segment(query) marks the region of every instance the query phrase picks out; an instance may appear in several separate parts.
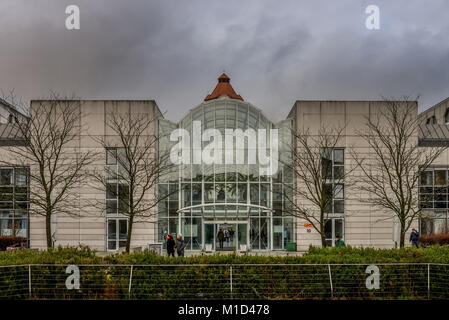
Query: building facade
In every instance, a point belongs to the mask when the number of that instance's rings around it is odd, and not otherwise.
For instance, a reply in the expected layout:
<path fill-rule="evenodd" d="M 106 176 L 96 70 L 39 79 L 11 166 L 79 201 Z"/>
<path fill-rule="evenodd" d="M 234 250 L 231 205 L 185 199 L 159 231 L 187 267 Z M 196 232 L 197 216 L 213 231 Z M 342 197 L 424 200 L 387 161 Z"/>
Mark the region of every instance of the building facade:
<path fill-rule="evenodd" d="M 301 182 L 294 176 L 291 146 L 295 145 L 294 134 L 307 129 L 311 136 L 318 135 L 321 127 L 344 126 L 340 142 L 325 159 L 332 167 L 331 180 L 355 165 L 349 150 L 369 159 L 372 151 L 358 133 L 366 128 L 366 119 L 375 115 L 386 105 L 381 101 L 296 101 L 285 120 L 274 123 L 260 109 L 245 101 L 231 86 L 229 77 L 223 74 L 213 92 L 200 104 L 192 109 L 177 123 L 164 118 L 155 101 L 79 101 L 79 112 L 87 116 L 81 118 L 81 124 L 86 130 L 78 134 L 74 148 L 81 152 L 94 151 L 101 155 L 90 168 L 107 171 L 120 170 L 120 165 L 117 161 L 122 151 L 118 137 L 105 125 L 109 114 L 126 113 L 159 118 L 152 129 L 159 138 L 155 153 L 166 155 L 182 142 L 185 148 L 169 158 L 182 159 L 170 173 L 160 175 L 157 185 L 147 196 L 161 198 L 151 215 L 134 222 L 131 247 L 144 247 L 152 243 L 164 243 L 168 234 L 182 234 L 190 251 L 234 251 L 269 252 L 286 250 L 288 243 L 295 242 L 299 251 L 307 250 L 310 245 L 321 246 L 321 238 L 308 222 L 289 214 L 288 199 L 293 199 L 293 186 Z M 55 245 L 69 246 L 87 245 L 97 250 L 114 252 L 124 247 L 130 219 L 121 210 L 121 197 L 128 186 L 112 179 L 103 190 L 93 182 L 80 185 L 75 194 L 80 203 L 104 202 L 104 209 L 94 206 L 85 206 L 75 215 L 58 215 L 52 218 L 52 236 Z M 338 191 L 334 193 L 328 219 L 325 225 L 326 243 L 332 247 L 338 234 L 348 245 L 388 249 L 397 246 L 399 239 L 399 226 L 392 213 L 376 208 L 363 200 L 370 196 L 352 184 L 339 182 Z M 0 167 L 0 226 L 2 235 L 19 235 L 27 238 L 32 248 L 46 248 L 45 218 L 29 214 L 28 198 L 30 185 L 26 172 L 33 169 L 32 165 L 28 167 Z M 412 226 L 419 227 L 422 233 L 446 232 L 448 226 L 449 194 L 449 154 L 445 151 L 422 176 L 418 192 L 433 200 L 423 210 L 424 215 Z M 449 141 L 449 131 L 446 126 L 449 113 L 446 101 L 418 115 L 418 103 L 412 117 L 418 117 L 423 124 L 416 136 L 416 147 L 427 148 Z M 20 138 L 9 134 L 2 137 L 2 152 L 4 156 L 15 143 L 20 145 Z M 100 138 L 111 142 L 107 149 L 98 142 Z M 43 101 L 31 101 L 31 115 L 34 105 Z M 212 162 L 203 161 L 209 152 Z M 13 128 L 14 124 L 7 121 L 3 124 Z M 213 153 L 207 148 L 214 141 Z M 178 137 L 172 132 L 182 132 Z M 252 140 L 253 131 L 257 137 Z"/>
<path fill-rule="evenodd" d="M 13 166 L 0 164 L 0 236 L 16 236 L 25 238 L 29 246 L 29 234 L 29 192 L 28 167 Z M 16 145 L 22 145 L 23 142 L 18 133 L 16 126 L 18 124 L 26 122 L 28 117 L 19 111 L 13 106 L 4 100 L 0 98 L 0 147 L 2 153 L 7 153 L 6 148 Z"/>

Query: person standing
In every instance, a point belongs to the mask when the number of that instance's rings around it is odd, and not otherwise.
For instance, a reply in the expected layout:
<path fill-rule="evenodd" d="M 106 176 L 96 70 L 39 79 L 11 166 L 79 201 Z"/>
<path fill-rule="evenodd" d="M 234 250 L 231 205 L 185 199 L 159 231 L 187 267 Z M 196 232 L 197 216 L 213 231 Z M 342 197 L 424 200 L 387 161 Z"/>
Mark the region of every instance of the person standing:
<path fill-rule="evenodd" d="M 182 234 L 179 233 L 177 236 L 177 241 L 175 246 L 177 253 L 178 257 L 184 257 L 184 250 L 186 246 L 184 239 L 182 238 Z"/>
<path fill-rule="evenodd" d="M 168 234 L 167 239 L 166 246 L 167 244 L 167 250 L 168 256 L 173 256 L 174 258 L 175 248 L 175 242 L 173 238 L 172 234 Z"/>
<path fill-rule="evenodd" d="M 411 233 L 410 236 L 410 243 L 411 241 L 413 246 L 414 245 L 417 249 L 419 246 L 419 236 L 420 236 L 419 232 L 415 229 L 413 228 Z"/>
<path fill-rule="evenodd" d="M 220 249 L 223 249 L 224 235 L 224 233 L 222 229 L 220 228 L 218 233 L 217 236 L 217 237 L 219 241 L 219 245 Z"/>

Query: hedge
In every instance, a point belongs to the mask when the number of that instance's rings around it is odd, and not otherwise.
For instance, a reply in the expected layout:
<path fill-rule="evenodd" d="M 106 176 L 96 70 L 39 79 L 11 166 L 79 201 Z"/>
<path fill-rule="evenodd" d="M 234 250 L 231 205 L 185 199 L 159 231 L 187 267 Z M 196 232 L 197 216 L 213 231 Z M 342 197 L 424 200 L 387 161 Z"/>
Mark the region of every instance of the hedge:
<path fill-rule="evenodd" d="M 378 263 L 434 263 L 449 264 L 449 247 L 433 246 L 429 248 L 417 248 L 411 247 L 395 249 L 354 248 L 349 246 L 341 248 L 322 248 L 310 247 L 308 251 L 301 256 L 294 255 L 286 256 L 244 255 L 229 254 L 199 255 L 181 258 L 177 257 L 159 256 L 147 251 L 127 254 L 118 254 L 101 257 L 97 255 L 95 251 L 87 247 L 59 247 L 38 252 L 26 249 L 15 251 L 0 252 L 0 265 L 41 264 L 159 264 L 290 264 L 350 264 L 359 263 L 363 264 Z"/>
<path fill-rule="evenodd" d="M 419 238 L 419 242 L 426 245 L 448 245 L 449 243 L 449 234 L 432 234 L 428 235 L 421 235 Z"/>
<path fill-rule="evenodd" d="M 28 265 L 32 264 L 32 289 L 31 298 L 72 299 L 230 299 L 230 274 L 232 265 L 233 283 L 232 298 L 245 299 L 296 299 L 331 298 L 328 264 L 332 264 L 331 269 L 333 288 L 333 298 L 344 299 L 424 299 L 428 297 L 427 286 L 428 266 L 421 263 L 437 263 L 431 266 L 430 281 L 432 283 L 431 298 L 449 298 L 448 284 L 445 276 L 449 270 L 448 266 L 439 264 L 449 264 L 449 247 L 407 248 L 389 250 L 344 248 L 312 248 L 302 256 L 282 256 L 224 255 L 220 254 L 179 258 L 159 256 L 147 251 L 138 253 L 98 257 L 95 252 L 86 247 L 76 248 L 60 248 L 39 252 L 28 250 L 0 253 L 0 265 L 20 265 L 9 268 L 0 268 L 0 298 L 29 298 L 28 287 Z M 382 264 L 383 262 L 390 265 L 379 265 L 381 272 L 381 285 L 379 290 L 369 292 L 365 285 L 367 264 Z M 67 264 L 80 265 L 81 286 L 80 290 L 66 290 L 65 283 L 68 276 L 65 272 Z M 128 293 L 131 264 L 133 268 L 132 290 Z M 414 265 L 393 265 L 389 263 L 418 263 Z M 184 264 L 197 264 L 193 268 Z M 50 264 L 44 267 L 36 264 Z M 99 263 L 107 266 L 96 267 Z"/>

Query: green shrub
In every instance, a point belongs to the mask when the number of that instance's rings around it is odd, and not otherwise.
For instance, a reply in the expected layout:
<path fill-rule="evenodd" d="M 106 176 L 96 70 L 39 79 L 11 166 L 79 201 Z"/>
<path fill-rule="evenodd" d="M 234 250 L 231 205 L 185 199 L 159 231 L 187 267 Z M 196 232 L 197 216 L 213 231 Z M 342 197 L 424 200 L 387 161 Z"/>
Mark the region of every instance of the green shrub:
<path fill-rule="evenodd" d="M 32 289 L 31 298 L 72 299 L 222 299 L 231 298 L 230 281 L 232 271 L 233 286 L 232 297 L 240 299 L 296 299 L 331 298 L 329 271 L 327 264 L 331 264 L 331 272 L 333 287 L 333 297 L 340 299 L 400 299 L 404 298 L 423 299 L 427 298 L 428 267 L 430 269 L 430 279 L 432 286 L 430 297 L 439 298 L 449 298 L 446 281 L 449 261 L 449 247 L 409 248 L 386 250 L 367 248 L 348 248 L 312 248 L 301 256 L 262 256 L 229 254 L 201 255 L 183 258 L 160 256 L 148 251 L 99 257 L 87 247 L 73 248 L 57 248 L 46 251 L 38 252 L 27 250 L 0 253 L 0 265 L 20 265 L 12 268 L 0 268 L 0 298 L 29 298 L 28 287 L 28 265 L 32 265 Z M 80 266 L 81 290 L 66 290 L 65 285 L 66 275 L 65 270 L 68 263 Z M 381 274 L 381 286 L 379 290 L 373 291 L 367 290 L 365 285 L 367 264 L 375 264 L 379 266 Z M 132 290 L 128 293 L 131 265 L 133 265 Z M 107 265 L 97 267 L 97 263 Z M 193 267 L 185 264 L 196 264 Z M 405 263 L 399 265 L 392 263 Z"/>

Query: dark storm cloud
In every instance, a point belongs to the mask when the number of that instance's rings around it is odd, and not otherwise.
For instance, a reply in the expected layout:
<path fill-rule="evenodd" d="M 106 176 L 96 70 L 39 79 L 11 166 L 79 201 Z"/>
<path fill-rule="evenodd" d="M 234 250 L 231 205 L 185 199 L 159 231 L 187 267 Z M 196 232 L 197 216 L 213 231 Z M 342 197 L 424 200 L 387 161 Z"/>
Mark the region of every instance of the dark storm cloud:
<path fill-rule="evenodd" d="M 231 76 L 234 88 L 248 101 L 259 107 L 275 120 L 284 119 L 296 99 L 377 99 L 381 96 L 421 95 L 420 108 L 423 109 L 449 96 L 449 21 L 445 18 L 449 3 L 445 0 L 422 1 L 418 0 L 372 1 L 349 0 L 281 1 L 245 1 L 167 0 L 163 1 L 137 0 L 130 1 L 106 0 L 35 0 L 1 0 L 0 5 L 0 89 L 13 89 L 27 100 L 43 96 L 50 90 L 92 99 L 155 99 L 168 118 L 176 121 L 191 108 L 200 103 L 214 88 L 217 76 L 224 70 Z M 71 4 L 79 5 L 81 12 L 81 28 L 78 32 L 65 30 L 65 7 Z M 365 6 L 375 4 L 381 8 L 381 30 L 369 32 L 365 27 Z"/>

